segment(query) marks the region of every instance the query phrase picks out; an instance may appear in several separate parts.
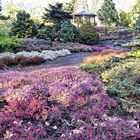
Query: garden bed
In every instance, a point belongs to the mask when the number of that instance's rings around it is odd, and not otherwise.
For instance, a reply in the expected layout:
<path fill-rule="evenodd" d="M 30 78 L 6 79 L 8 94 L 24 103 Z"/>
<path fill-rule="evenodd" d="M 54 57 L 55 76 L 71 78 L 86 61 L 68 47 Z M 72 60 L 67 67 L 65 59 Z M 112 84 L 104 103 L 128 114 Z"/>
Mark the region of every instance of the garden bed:
<path fill-rule="evenodd" d="M 100 80 L 100 78 L 96 75 L 91 75 L 78 69 L 74 67 L 62 67 L 58 68 L 55 68 L 38 70 L 30 72 L 21 72 L 13 71 L 6 73 L 0 74 L 0 103 L 1 107 L 0 112 L 0 138 L 3 139 L 36 139 L 34 140 L 43 139 L 69 140 L 82 139 L 94 139 L 95 137 L 98 139 L 117 139 L 118 137 L 121 139 L 127 139 L 131 138 L 133 140 L 140 138 L 140 131 L 139 127 L 138 122 L 134 120 L 128 116 L 124 119 L 120 117 L 113 113 L 114 108 L 118 109 L 117 102 L 109 97 L 105 90 L 104 85 Z"/>
<path fill-rule="evenodd" d="M 88 45 L 81 44 L 77 43 L 70 43 L 54 42 L 46 41 L 42 39 L 41 40 L 39 39 L 31 39 L 27 40 L 23 40 L 24 42 L 22 46 L 19 48 L 17 48 L 13 51 L 17 52 L 25 50 L 23 51 L 36 51 L 51 50 L 58 50 L 67 49 L 71 52 L 92 52 L 92 50 L 90 46 Z"/>
<path fill-rule="evenodd" d="M 46 61 L 47 60 L 51 60 L 51 61 L 59 57 L 63 57 L 64 56 L 69 55 L 71 54 L 69 50 L 63 49 L 64 50 L 54 51 L 48 50 L 40 52 L 34 51 L 28 52 L 22 51 L 24 52 L 12 53 L 0 53 L 0 67 L 1 69 L 7 67 L 5 66 L 20 65 L 24 66 L 31 65 L 37 65 L 42 63 Z"/>

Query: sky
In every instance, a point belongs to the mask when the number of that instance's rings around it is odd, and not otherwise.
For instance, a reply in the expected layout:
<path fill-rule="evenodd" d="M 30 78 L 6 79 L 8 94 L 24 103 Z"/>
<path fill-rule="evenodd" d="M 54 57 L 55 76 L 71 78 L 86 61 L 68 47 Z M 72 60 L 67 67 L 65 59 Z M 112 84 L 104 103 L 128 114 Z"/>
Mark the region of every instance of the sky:
<path fill-rule="evenodd" d="M 19 3 L 24 1 L 24 2 L 28 3 L 41 4 L 39 3 L 43 4 L 50 3 L 54 1 L 65 2 L 71 1 L 69 0 L 1 0 L 4 5 L 8 2 L 13 1 L 15 3 Z"/>
<path fill-rule="evenodd" d="M 27 9 L 34 8 L 32 7 L 36 8 L 37 11 L 37 8 L 42 7 L 41 9 L 47 6 L 49 4 L 47 3 L 52 3 L 52 4 L 57 2 L 61 2 L 66 3 L 64 2 L 68 2 L 71 0 L 1 0 L 3 5 L 5 5 L 10 2 L 12 1 L 15 4 L 23 8 Z M 127 11 L 125 12 L 131 11 L 133 5 L 135 4 L 136 0 L 112 0 L 115 2 L 117 10 L 122 10 Z M 99 9 L 97 8 L 101 5 L 99 3 L 103 2 L 103 0 L 86 0 L 88 1 L 89 9 L 91 12 L 98 11 L 94 9 Z M 78 6 L 81 6 L 79 3 Z"/>

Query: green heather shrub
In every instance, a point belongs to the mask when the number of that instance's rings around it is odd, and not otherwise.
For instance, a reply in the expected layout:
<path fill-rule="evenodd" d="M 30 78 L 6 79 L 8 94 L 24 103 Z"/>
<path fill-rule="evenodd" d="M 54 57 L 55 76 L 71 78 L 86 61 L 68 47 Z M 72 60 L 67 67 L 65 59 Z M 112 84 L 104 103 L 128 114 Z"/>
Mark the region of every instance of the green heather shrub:
<path fill-rule="evenodd" d="M 135 109 L 140 109 L 140 86 L 136 85 L 132 85 L 132 84 L 126 81 L 121 81 L 119 82 L 109 86 L 107 89 L 108 93 L 111 95 L 115 96 L 121 104 L 124 109 L 127 109 L 127 111 L 133 111 Z"/>
<path fill-rule="evenodd" d="M 102 73 L 102 77 L 103 81 L 109 84 L 113 84 L 118 82 L 121 81 L 128 81 L 132 84 L 136 84 L 135 83 L 137 80 L 139 74 L 140 76 L 140 63 L 139 58 L 129 58 L 131 59 L 127 59 L 123 61 L 117 65 L 113 67 L 112 68 L 107 70 Z"/>
<path fill-rule="evenodd" d="M 79 40 L 80 36 L 79 30 L 70 22 L 65 22 L 61 24 L 61 28 L 59 32 L 60 37 L 62 41 L 67 42 L 75 42 Z"/>
<path fill-rule="evenodd" d="M 87 23 L 83 24 L 80 28 L 80 35 L 81 37 L 80 42 L 84 44 L 90 45 L 97 44 L 99 40 L 99 36 L 96 31 L 95 27 L 93 27 L 90 23 Z"/>
<path fill-rule="evenodd" d="M 19 11 L 16 17 L 17 18 L 15 22 L 12 23 L 12 25 L 10 33 L 11 35 L 16 36 L 20 38 L 30 38 L 35 37 L 38 33 L 37 28 L 33 20 L 31 19 L 30 18 L 30 14 L 29 14 L 24 11 L 20 11 L 20 13 Z"/>
<path fill-rule="evenodd" d="M 3 32 L 3 30 L 0 30 L 0 51 L 12 51 L 12 49 L 13 49 L 20 46 L 22 43 L 22 41 L 16 37 L 10 37 L 8 34 Z"/>
<path fill-rule="evenodd" d="M 109 94 L 115 96 L 121 104 L 123 108 L 127 110 L 132 111 L 139 109 L 140 109 L 140 59 L 135 57 L 130 56 L 132 57 L 123 60 L 119 63 L 118 63 L 109 69 L 105 70 L 101 75 L 103 82 L 105 82 L 106 83 L 108 87 L 107 88 Z"/>
<path fill-rule="evenodd" d="M 98 73 L 100 74 L 107 69 L 109 69 L 114 65 L 115 65 L 120 62 L 120 61 L 126 57 L 126 53 L 124 53 L 120 51 L 116 52 L 118 51 L 114 52 L 116 51 L 112 52 L 110 51 L 108 52 L 103 52 L 92 57 L 86 58 L 81 66 L 82 69 L 88 72 L 94 73 Z"/>
<path fill-rule="evenodd" d="M 119 15 L 120 19 L 120 24 L 121 26 L 125 26 L 129 27 L 132 21 L 131 22 L 131 18 L 130 14 L 125 12 L 126 11 L 121 11 Z"/>
<path fill-rule="evenodd" d="M 94 73 L 98 73 L 96 72 L 100 73 L 102 69 L 103 71 L 104 68 L 102 64 L 102 66 L 98 64 L 82 64 L 80 67 L 81 69 L 87 71 L 85 72 Z"/>
<path fill-rule="evenodd" d="M 132 52 L 132 56 L 136 57 L 140 57 L 140 50 L 135 50 Z"/>

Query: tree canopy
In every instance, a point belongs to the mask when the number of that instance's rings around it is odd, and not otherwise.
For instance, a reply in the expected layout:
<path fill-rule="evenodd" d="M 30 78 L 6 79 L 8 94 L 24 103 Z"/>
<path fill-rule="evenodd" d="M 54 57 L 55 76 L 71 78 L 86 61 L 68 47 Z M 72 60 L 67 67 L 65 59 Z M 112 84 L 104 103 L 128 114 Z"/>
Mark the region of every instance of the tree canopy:
<path fill-rule="evenodd" d="M 52 24 L 57 24 L 64 21 L 67 21 L 72 18 L 70 14 L 67 12 L 63 10 L 63 4 L 61 3 L 56 3 L 55 5 L 51 5 L 50 3 L 49 8 L 45 8 L 45 12 L 43 17 L 44 21 L 54 23 Z"/>
<path fill-rule="evenodd" d="M 114 5 L 113 0 L 104 0 L 104 2 L 101 8 L 100 10 L 99 8 L 98 14 L 97 12 L 99 20 L 103 23 L 107 25 L 109 25 L 113 23 L 118 24 L 119 22 L 119 18 L 117 10 L 115 8 L 115 3 Z"/>

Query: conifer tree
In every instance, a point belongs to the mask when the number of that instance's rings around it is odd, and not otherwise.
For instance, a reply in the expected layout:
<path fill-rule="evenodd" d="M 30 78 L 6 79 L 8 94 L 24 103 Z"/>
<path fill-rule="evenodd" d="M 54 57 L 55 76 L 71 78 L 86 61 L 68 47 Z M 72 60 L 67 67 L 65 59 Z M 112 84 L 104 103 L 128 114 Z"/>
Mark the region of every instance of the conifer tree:
<path fill-rule="evenodd" d="M 135 31 L 136 31 L 138 37 L 140 38 L 140 15 L 139 15 L 136 21 L 135 27 Z"/>
<path fill-rule="evenodd" d="M 119 18 L 117 10 L 115 8 L 115 3 L 114 5 L 113 0 L 104 0 L 104 2 L 101 8 L 101 10 L 100 8 L 97 14 L 99 19 L 103 24 L 107 25 L 111 25 L 113 23 L 118 24 L 119 22 Z"/>
<path fill-rule="evenodd" d="M 60 24 L 62 22 L 67 21 L 72 18 L 70 14 L 67 12 L 63 10 L 63 4 L 61 3 L 57 3 L 54 5 L 49 5 L 49 6 L 48 10 L 47 8 L 45 8 L 45 12 L 43 17 L 44 21 L 49 22 L 55 24 L 53 25 Z"/>
<path fill-rule="evenodd" d="M 11 34 L 12 35 L 16 36 L 20 38 L 24 38 L 35 37 L 37 34 L 38 33 L 37 30 L 36 26 L 33 20 L 30 19 L 30 14 L 29 14 L 24 11 L 21 11 L 17 14 L 16 18 L 17 18 L 15 22 L 12 23 Z"/>

